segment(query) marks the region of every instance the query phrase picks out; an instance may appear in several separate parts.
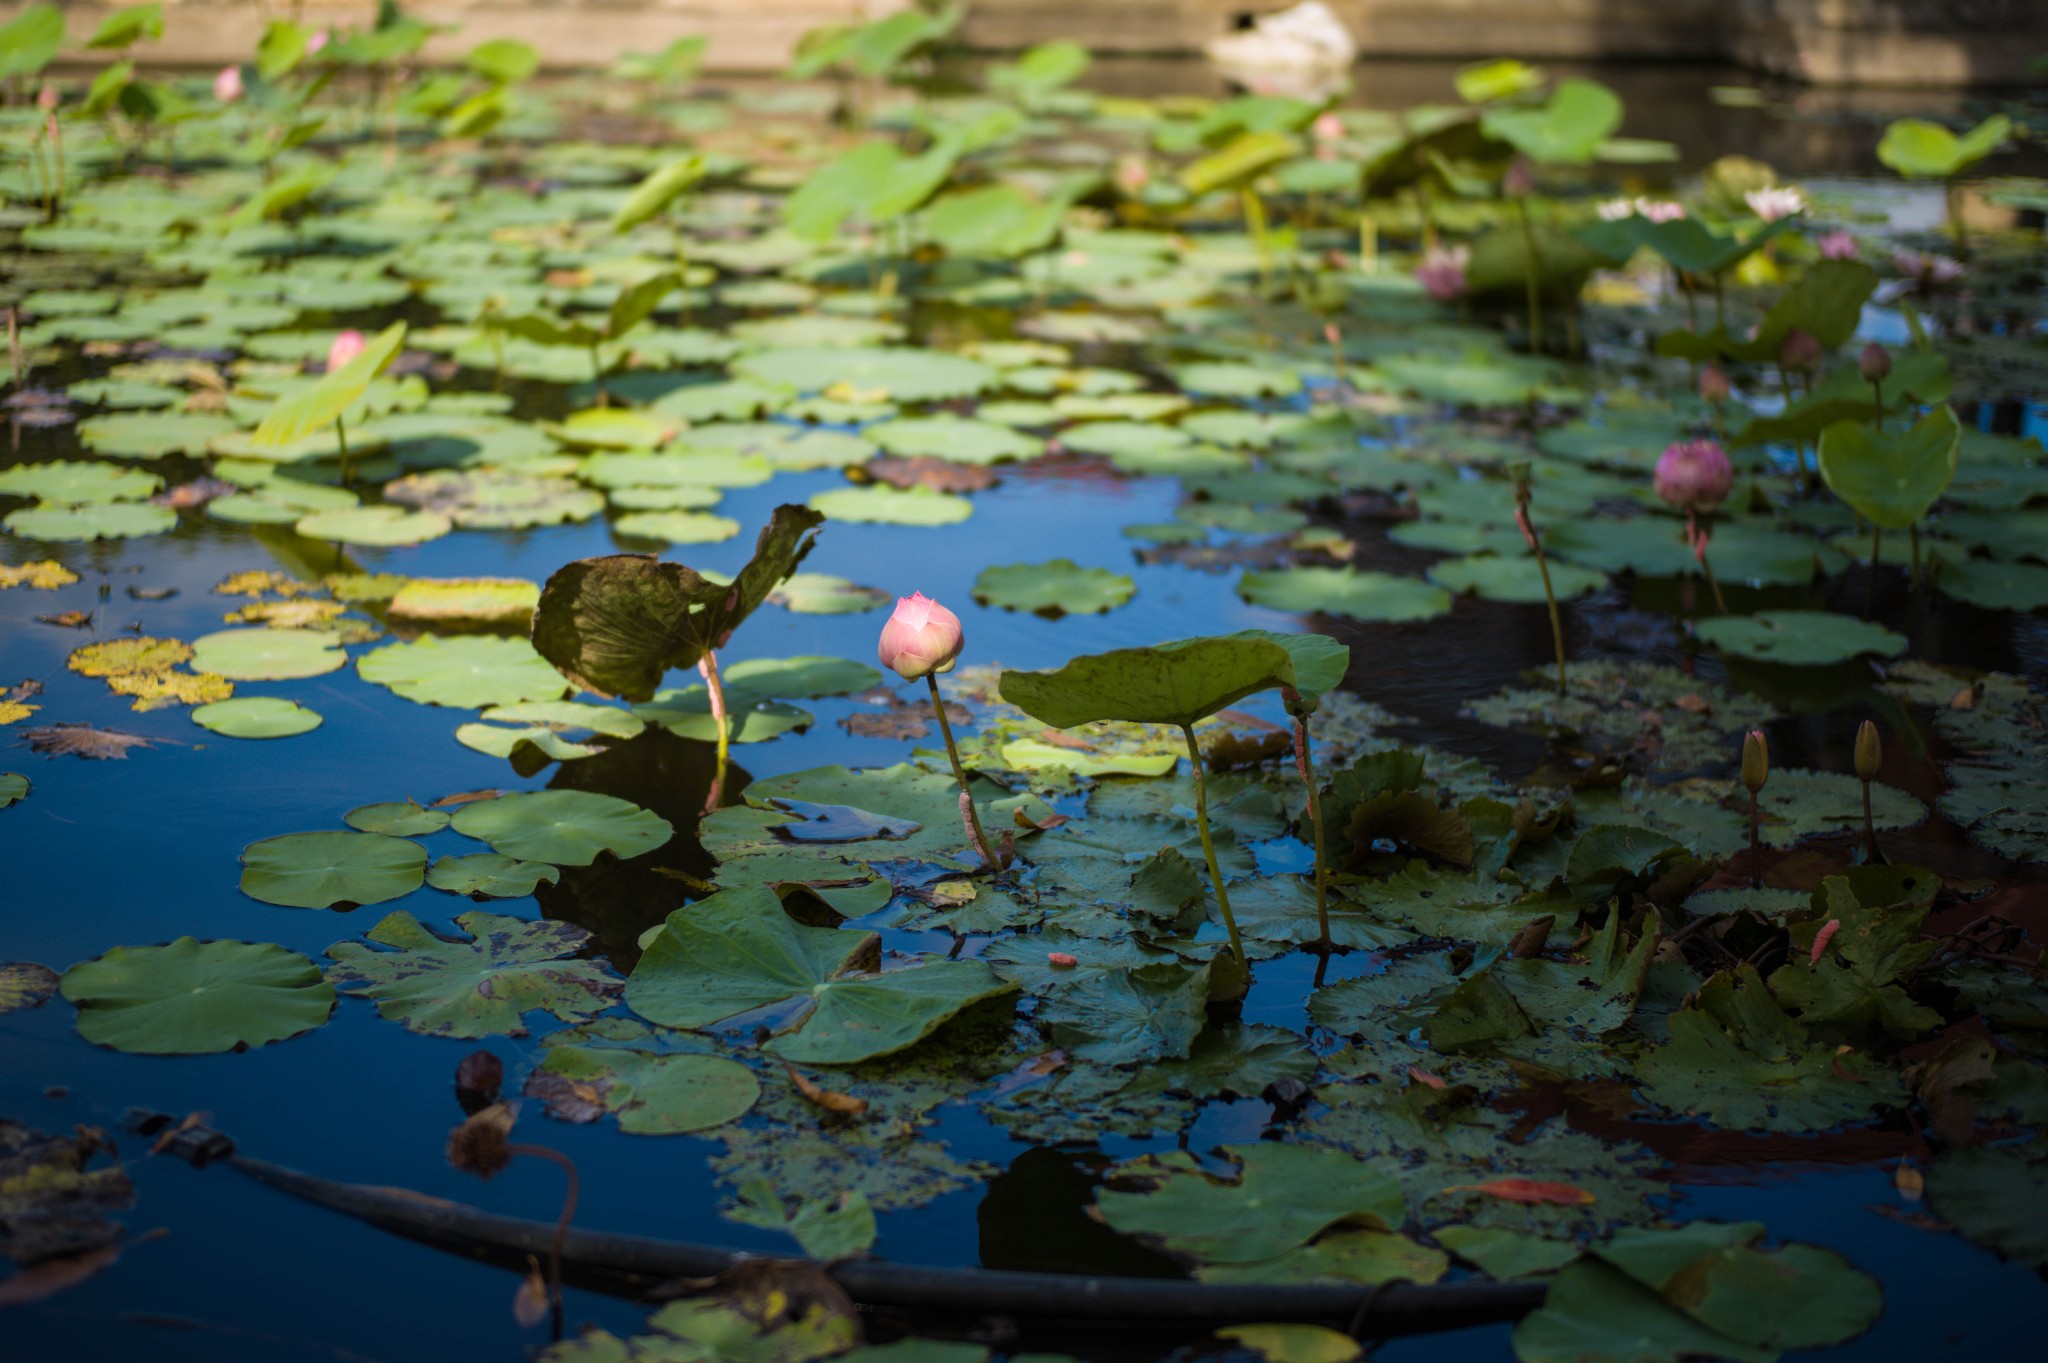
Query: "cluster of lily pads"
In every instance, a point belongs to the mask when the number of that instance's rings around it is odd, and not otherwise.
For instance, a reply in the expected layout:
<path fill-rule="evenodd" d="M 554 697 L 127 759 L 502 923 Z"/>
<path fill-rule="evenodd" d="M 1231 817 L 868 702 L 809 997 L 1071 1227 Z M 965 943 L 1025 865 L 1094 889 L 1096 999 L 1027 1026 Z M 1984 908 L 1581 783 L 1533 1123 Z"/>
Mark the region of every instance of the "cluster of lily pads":
<path fill-rule="evenodd" d="M 951 1116 L 1039 1144 L 1142 1141 L 1150 1152 L 1099 1164 L 1094 1214 L 1210 1282 L 1436 1282 L 1461 1273 L 1550 1283 L 1513 1342 L 1521 1359 L 1771 1357 L 1856 1336 L 1881 1310 L 1878 1284 L 1832 1250 L 1773 1242 L 1756 1222 L 1678 1224 L 1665 1129 L 1801 1136 L 1912 1122 L 1901 1188 L 1977 1243 L 2042 1267 L 2048 1101 L 2037 953 L 2021 924 L 1970 906 L 1989 881 L 2048 857 L 2048 703 L 2036 679 L 1902 660 L 1898 580 L 2000 622 L 2048 607 L 2048 463 L 2038 443 L 1968 427 L 1950 400 L 1986 396 L 1969 279 L 2038 290 L 2038 235 L 1956 237 L 1958 276 L 1757 163 L 1716 162 L 1686 199 L 1608 195 L 1594 173 L 1652 176 L 1673 149 L 1625 137 L 1613 92 L 1504 61 L 1461 72 L 1456 103 L 1388 115 L 1281 97 L 1127 100 L 1079 90 L 1087 53 L 1050 43 L 948 95 L 902 82 L 958 18 L 915 11 L 812 35 L 787 88 L 692 98 L 698 44 L 626 61 L 608 82 L 540 89 L 531 47 L 494 40 L 450 70 L 414 69 L 430 28 L 396 13 L 347 34 L 280 20 L 212 97 L 124 62 L 0 121 L 28 155 L 1 174 L 16 347 L 8 410 L 34 451 L 0 470 L 0 590 L 80 594 L 120 542 L 204 527 L 277 562 L 222 580 L 223 627 L 188 640 L 145 631 L 82 643 L 69 670 L 230 739 L 288 740 L 324 727 L 300 682 L 341 673 L 461 717 L 449 739 L 511 763 L 507 784 L 666 732 L 716 754 L 694 828 L 599 791 L 507 789 L 381 800 L 244 850 L 242 892 L 281 909 L 401 906 L 324 956 L 234 940 L 117 946 L 66 970 L 0 966 L 0 1013 L 62 993 L 87 1041 L 142 1054 L 210 1053 L 281 1043 L 327 1023 L 344 996 L 425 1037 L 538 1037 L 515 1083 L 551 1119 L 713 1139 L 726 1214 L 826 1260 L 867 1251 L 884 1216 L 994 1176 L 939 1135 Z M 863 564 L 871 584 L 801 570 L 822 524 L 959 525 L 1004 481 L 1071 496 L 1142 480 L 1174 491 L 1173 515 L 1124 527 L 1138 564 L 1229 574 L 1243 604 L 1320 627 L 1211 634 L 1028 669 L 924 667 L 944 745 L 898 748 L 896 765 L 801 766 L 729 783 L 731 743 L 801 752 L 814 701 L 878 693 L 866 661 L 752 655 L 744 625 L 761 609 L 858 615 L 908 587 L 902 559 Z M 1556 666 L 1462 705 L 1465 723 L 1533 739 L 1543 767 L 1511 772 L 1415 739 L 1372 671 L 1396 628 L 1549 602 Z M 737 1290 L 664 1307 L 631 1342 L 598 1332 L 554 1346 L 549 1358 L 865 1356 L 852 1315 L 817 1305 L 772 1324 Z M 1940 768 L 1742 769 L 1743 738 L 1812 705 L 1881 696 L 1891 752 L 1937 734 Z M 1129 607 L 1133 574 L 1061 557 L 988 566 L 940 596 L 1057 620 Z M 623 552 L 571 562 L 546 581 L 406 572 L 408 549 L 602 520 Z M 536 917 L 519 903 L 614 861 L 663 871 L 627 925 Z M 1886 164 L 1953 185 L 2017 126 L 1993 120 L 1962 136 L 1911 120 L 1886 134 Z M 153 738 L 52 721 L 57 682 L 0 698 L 36 751 L 116 758 Z M 737 538 L 726 492 L 801 482 L 731 576 L 642 553 Z M 1711 438 L 1730 463 L 1710 532 L 1650 478 L 1667 448 Z M 60 49 L 62 16 L 38 5 L 0 31 L 0 75 L 28 84 Z M 1349 1357 L 1333 1331 L 1251 1323 L 1224 1340 L 1274 1359 Z M 1264 1140 L 1178 1150 L 1205 1112 L 1258 1101 Z M 160 6 L 113 16 L 91 44 L 123 50 L 162 34 Z M 924 714 L 882 694 L 867 732 L 916 746 Z M 1908 341 L 1850 359 L 1872 307 L 1893 308 Z M 44 619 L 55 629 L 104 620 L 105 597 Z M 596 113 L 632 120 L 632 137 L 578 137 Z M 451 915 L 423 887 L 497 905 Z M 1933 870 L 1943 828 L 1971 850 Z M 0 808 L 35 795 L 5 772 Z"/>

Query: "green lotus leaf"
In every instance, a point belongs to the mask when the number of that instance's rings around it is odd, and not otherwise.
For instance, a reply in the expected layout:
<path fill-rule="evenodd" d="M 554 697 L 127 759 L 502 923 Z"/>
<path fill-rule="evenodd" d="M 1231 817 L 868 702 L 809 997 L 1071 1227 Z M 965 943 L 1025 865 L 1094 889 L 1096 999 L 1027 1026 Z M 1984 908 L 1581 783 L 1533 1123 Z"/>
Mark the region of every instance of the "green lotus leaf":
<path fill-rule="evenodd" d="M 963 464 L 983 466 L 1035 458 L 1043 452 L 1044 442 L 993 422 L 949 415 L 899 418 L 870 427 L 863 433 L 888 453 L 903 457 L 932 457 Z"/>
<path fill-rule="evenodd" d="M 1249 572 L 1239 581 L 1238 594 L 1252 604 L 1299 614 L 1322 613 L 1369 621 L 1410 621 L 1432 619 L 1451 610 L 1451 594 L 1440 587 L 1415 579 L 1375 571 L 1344 568 L 1305 567 Z"/>
<path fill-rule="evenodd" d="M 440 538 L 451 532 L 454 522 L 438 512 L 407 510 L 398 506 L 376 505 L 314 512 L 298 519 L 294 526 L 295 532 L 308 538 L 365 546 L 392 547 L 416 545 Z"/>
<path fill-rule="evenodd" d="M 961 356 L 908 347 L 794 347 L 760 351 L 740 358 L 732 364 L 735 374 L 772 387 L 813 394 L 840 382 L 862 392 L 881 391 L 892 401 L 914 403 L 943 401 L 975 395 L 995 385 L 997 374 L 991 367 Z"/>
<path fill-rule="evenodd" d="M 702 1029 L 741 1015 L 774 1008 L 772 1052 L 799 1063 L 838 1065 L 873 1059 L 913 1046 L 966 1006 L 1013 991 L 981 961 L 942 961 L 874 974 L 879 943 L 875 934 L 803 926 L 789 917 L 770 888 L 753 886 L 726 890 L 672 913 L 646 950 L 627 985 L 627 1002 L 635 1012 L 661 1025 Z"/>
<path fill-rule="evenodd" d="M 1799 666 L 1821 666 L 1842 662 L 1865 653 L 1893 658 L 1904 651 L 1908 640 L 1885 627 L 1850 616 L 1820 611 L 1793 610 L 1746 616 L 1722 616 L 1699 621 L 1694 630 L 1702 641 L 1730 655 L 1753 660 Z"/>
<path fill-rule="evenodd" d="M 410 801 L 395 801 L 365 805 L 350 811 L 344 816 L 344 822 L 357 831 L 397 837 L 411 837 L 431 834 L 448 826 L 451 815 L 444 809 L 423 807 Z"/>
<path fill-rule="evenodd" d="M 357 669 L 363 679 L 389 688 L 403 698 L 422 704 L 472 708 L 561 698 L 572 688 L 526 640 L 482 636 L 426 637 L 411 642 L 386 645 L 361 656 Z"/>
<path fill-rule="evenodd" d="M 425 851 L 414 842 L 384 835 L 358 832 L 310 832 L 275 836 L 249 845 L 242 853 L 241 889 L 253 898 L 287 907 L 327 908 L 342 904 L 363 905 L 399 898 L 419 888 L 424 879 Z"/>
<path fill-rule="evenodd" d="M 37 499 L 49 506 L 75 506 L 122 501 L 137 501 L 148 497 L 162 487 L 162 480 L 153 474 L 103 463 L 62 460 L 38 464 L 21 464 L 0 472 L 0 493 Z"/>
<path fill-rule="evenodd" d="M 320 726 L 324 719 L 321 715 L 290 700 L 278 697 L 238 697 L 197 707 L 191 713 L 191 719 L 202 727 L 226 737 L 246 739 L 264 739 L 288 737 L 308 732 Z"/>
<path fill-rule="evenodd" d="M 399 321 L 369 340 L 362 351 L 339 369 L 322 377 L 317 383 L 276 403 L 255 431 L 254 443 L 260 446 L 280 447 L 332 426 L 368 393 L 371 384 L 396 358 L 406 337 L 407 325 Z M 352 305 L 363 306 L 357 298 Z"/>
<path fill-rule="evenodd" d="M 348 657 L 341 649 L 336 635 L 320 630 L 292 628 L 245 628 L 218 631 L 193 640 L 192 666 L 195 671 L 215 674 L 233 681 L 258 681 L 299 679 L 331 673 L 344 665 Z"/>
<path fill-rule="evenodd" d="M 567 922 L 526 920 L 473 910 L 455 919 L 470 940 L 449 940 L 431 933 L 411 914 L 400 909 L 388 915 L 367 934 L 367 942 L 347 941 L 328 947 L 328 979 L 341 990 L 377 1000 L 379 1015 L 426 1035 L 470 1039 L 493 1035 L 526 1036 L 525 1014 L 541 1010 L 572 1024 L 606 1010 L 616 1001 L 622 983 L 599 962 L 571 959 L 590 939 L 586 930 Z"/>
<path fill-rule="evenodd" d="M 438 858 L 427 873 L 427 883 L 435 889 L 474 897 L 517 898 L 532 894 L 540 883 L 558 883 L 560 870 L 549 863 L 517 860 L 493 852 Z"/>
<path fill-rule="evenodd" d="M 1054 728 L 1066 728 L 1103 719 L 1189 726 L 1255 692 L 1295 684 L 1294 662 L 1289 650 L 1264 635 L 1242 634 L 1191 639 L 1155 646 L 1078 657 L 1050 672 L 1003 671 L 998 685 L 1004 700 Z"/>
<path fill-rule="evenodd" d="M 1015 611 L 1026 611 L 1053 619 L 1066 614 L 1101 614 L 1129 602 L 1136 589 L 1131 577 L 1100 568 L 1083 568 L 1068 559 L 1056 559 L 1040 564 L 1016 564 L 986 567 L 975 580 L 973 594 L 976 602 Z"/>
<path fill-rule="evenodd" d="M 618 555 L 575 561 L 550 576 L 534 616 L 534 647 L 578 687 L 603 695 L 648 700 L 669 668 L 693 666 L 706 651 L 719 646 L 799 565 L 815 543 L 814 531 L 824 517 L 803 507 L 779 506 L 757 540 L 755 555 L 728 586 L 712 582 L 685 566 L 636 555 Z"/>
<path fill-rule="evenodd" d="M 1344 1221 L 1380 1230 L 1397 1229 L 1405 1219 L 1405 1204 L 1397 1172 L 1334 1150 L 1262 1142 L 1223 1146 L 1222 1152 L 1242 1165 L 1235 1181 L 1221 1180 L 1183 1158 L 1166 1157 L 1125 1166 L 1123 1172 L 1150 1178 L 1156 1165 L 1159 1185 L 1147 1192 L 1100 1191 L 1095 1211 L 1111 1228 L 1152 1241 L 1173 1252 L 1208 1263 L 1244 1264 L 1269 1259 L 1304 1245 L 1326 1228 Z"/>
<path fill-rule="evenodd" d="M 175 528 L 179 520 L 175 509 L 139 502 L 103 502 L 76 506 L 61 506 L 39 503 L 8 513 L 0 525 L 21 538 L 58 542 L 80 542 L 101 539 L 139 538 L 163 533 Z"/>
<path fill-rule="evenodd" d="M 570 789 L 511 794 L 463 806 L 452 818 L 455 831 L 484 842 L 503 855 L 562 866 L 591 865 L 602 852 L 627 860 L 666 844 L 673 835 L 672 826 L 662 818 L 630 802 L 601 794 Z"/>
<path fill-rule="evenodd" d="M 973 503 L 964 497 L 943 493 L 924 486 L 905 489 L 879 485 L 833 489 L 813 494 L 808 503 L 814 511 L 832 519 L 852 523 L 876 523 L 926 527 L 956 524 L 973 515 Z"/>
<path fill-rule="evenodd" d="M 1951 483 L 1956 471 L 1962 431 L 1952 409 L 1944 404 L 1906 429 L 1877 429 L 1861 421 L 1842 421 L 1829 426 L 1820 435 L 1819 458 L 1821 473 L 1831 490 L 1865 519 L 1885 529 L 1903 530 L 1920 522 Z"/>
<path fill-rule="evenodd" d="M 97 1044 L 139 1054 L 208 1054 L 251 1048 L 286 1039 L 325 1024 L 332 1010 L 335 991 L 306 956 L 272 944 L 197 940 L 187 935 L 162 946 L 116 947 L 102 956 L 73 966 L 62 978 L 61 993 L 79 1007 L 77 1026 L 81 1036 Z"/>

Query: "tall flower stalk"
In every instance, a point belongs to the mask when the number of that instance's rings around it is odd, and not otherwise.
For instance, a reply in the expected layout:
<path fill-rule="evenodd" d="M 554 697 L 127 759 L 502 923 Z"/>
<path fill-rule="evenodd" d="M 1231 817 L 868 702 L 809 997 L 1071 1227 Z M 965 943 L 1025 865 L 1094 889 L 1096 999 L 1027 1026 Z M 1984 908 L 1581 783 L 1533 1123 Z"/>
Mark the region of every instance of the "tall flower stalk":
<path fill-rule="evenodd" d="M 1543 547 L 1528 510 L 1532 497 L 1530 482 L 1530 466 L 1525 462 L 1510 466 L 1509 472 L 1515 483 L 1515 521 L 1536 560 L 1545 595 L 1553 637 L 1557 672 L 1557 693 L 1562 699 L 1567 693 L 1566 649 L 1559 608 Z"/>
<path fill-rule="evenodd" d="M 1760 816 L 1758 796 L 1768 780 L 1769 764 L 1767 740 L 1762 730 L 1753 728 L 1744 736 L 1740 772 L 1742 782 L 1749 793 L 1749 821 L 1752 889 L 1760 889 L 1762 885 L 1759 830 Z"/>
<path fill-rule="evenodd" d="M 963 824 L 990 873 L 1000 873 L 1006 866 L 982 826 L 967 777 L 935 677 L 953 669 L 964 647 L 964 632 L 956 614 L 919 592 L 908 598 L 899 598 L 894 612 L 881 631 L 877 652 L 878 660 L 907 680 L 925 679 L 956 782 L 960 788 L 959 803 Z"/>
<path fill-rule="evenodd" d="M 1282 687 L 1283 701 L 1292 720 L 1294 750 L 1297 768 L 1306 789 L 1307 811 L 1311 822 L 1315 863 L 1315 884 L 1318 930 L 1317 947 L 1326 952 L 1332 947 L 1329 927 L 1325 843 L 1319 789 L 1313 770 L 1307 722 L 1310 709 L 1296 688 Z"/>

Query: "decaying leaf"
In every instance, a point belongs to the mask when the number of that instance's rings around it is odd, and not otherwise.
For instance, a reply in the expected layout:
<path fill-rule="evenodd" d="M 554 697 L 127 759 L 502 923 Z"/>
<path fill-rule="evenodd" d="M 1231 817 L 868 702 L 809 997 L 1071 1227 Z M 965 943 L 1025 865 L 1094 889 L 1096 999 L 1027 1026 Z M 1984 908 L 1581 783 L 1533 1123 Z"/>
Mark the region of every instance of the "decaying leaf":
<path fill-rule="evenodd" d="M 784 1067 L 797 1090 L 807 1101 L 830 1112 L 843 1115 L 857 1117 L 865 1113 L 869 1105 L 867 1100 L 849 1094 L 826 1089 L 800 1072 L 795 1066 L 785 1062 Z"/>
<path fill-rule="evenodd" d="M 1565 1183 L 1518 1178 L 1506 1178 L 1473 1185 L 1461 1185 L 1443 1189 L 1444 1193 L 1470 1192 L 1522 1204 L 1567 1206 L 1590 1205 L 1596 1201 L 1596 1195 L 1590 1191 Z"/>
<path fill-rule="evenodd" d="M 509 1167 L 513 1156 L 508 1139 L 517 1117 L 517 1102 L 497 1102 L 479 1110 L 451 1132 L 446 1151 L 448 1162 L 457 1169 L 487 1179 Z"/>
<path fill-rule="evenodd" d="M 23 737 L 33 751 L 48 756 L 69 755 L 98 760 L 125 760 L 131 748 L 152 748 L 154 742 L 146 737 L 108 729 L 100 729 L 86 723 L 58 723 L 23 731 Z"/>

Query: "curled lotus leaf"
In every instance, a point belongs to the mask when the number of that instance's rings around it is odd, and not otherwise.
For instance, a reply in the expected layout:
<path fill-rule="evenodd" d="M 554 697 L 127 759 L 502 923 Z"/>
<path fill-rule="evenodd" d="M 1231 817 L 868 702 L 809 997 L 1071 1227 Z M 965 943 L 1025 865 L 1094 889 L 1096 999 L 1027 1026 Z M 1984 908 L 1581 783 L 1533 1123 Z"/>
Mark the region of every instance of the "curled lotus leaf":
<path fill-rule="evenodd" d="M 1190 725 L 1255 692 L 1296 684 L 1294 660 L 1289 651 L 1264 634 L 1245 634 L 1204 637 L 1074 658 L 1061 668 L 1045 672 L 1005 671 L 998 682 L 1003 699 L 1043 722 L 1060 729 L 1100 720 Z"/>
<path fill-rule="evenodd" d="M 648 701 L 669 668 L 693 666 L 705 652 L 718 647 L 808 555 L 824 516 L 802 506 L 779 506 L 758 538 L 754 556 L 729 585 L 715 583 L 686 566 L 641 555 L 611 555 L 571 562 L 548 579 L 533 617 L 533 643 L 538 652 L 575 685 L 603 696 Z"/>

